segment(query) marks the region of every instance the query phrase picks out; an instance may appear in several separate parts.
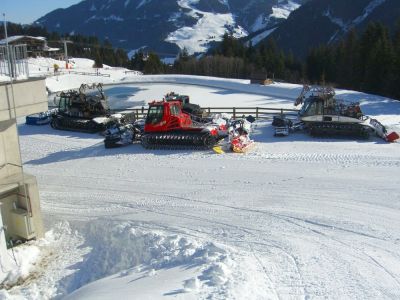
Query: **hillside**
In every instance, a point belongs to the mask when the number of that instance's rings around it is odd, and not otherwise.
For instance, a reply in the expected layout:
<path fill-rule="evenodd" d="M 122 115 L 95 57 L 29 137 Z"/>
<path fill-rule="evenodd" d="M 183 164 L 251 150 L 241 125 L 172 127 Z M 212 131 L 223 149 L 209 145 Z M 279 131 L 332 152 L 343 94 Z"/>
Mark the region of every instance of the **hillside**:
<path fill-rule="evenodd" d="M 400 17 L 400 6 L 398 0 L 359 0 L 351 1 L 351 5 L 348 0 L 311 0 L 290 15 L 288 19 L 279 26 L 271 35 L 276 41 L 278 45 L 284 50 L 293 52 L 297 57 L 305 57 L 309 49 L 324 44 L 331 44 L 336 42 L 343 38 L 349 30 L 353 28 L 359 31 L 364 30 L 369 22 L 380 22 L 393 30 Z"/>
<path fill-rule="evenodd" d="M 174 56 L 180 49 L 187 48 L 190 53 L 205 52 L 213 42 L 221 40 L 222 35 L 227 31 L 237 37 L 246 36 L 250 33 L 279 23 L 288 17 L 290 13 L 307 0 L 256 0 L 250 1 L 244 5 L 242 1 L 238 0 L 145 0 L 138 1 L 125 0 L 86 0 L 65 9 L 58 9 L 45 15 L 35 22 L 45 27 L 50 31 L 56 31 L 60 33 L 94 35 L 102 39 L 108 39 L 116 47 L 120 47 L 128 51 L 143 48 L 155 50 L 162 56 Z"/>

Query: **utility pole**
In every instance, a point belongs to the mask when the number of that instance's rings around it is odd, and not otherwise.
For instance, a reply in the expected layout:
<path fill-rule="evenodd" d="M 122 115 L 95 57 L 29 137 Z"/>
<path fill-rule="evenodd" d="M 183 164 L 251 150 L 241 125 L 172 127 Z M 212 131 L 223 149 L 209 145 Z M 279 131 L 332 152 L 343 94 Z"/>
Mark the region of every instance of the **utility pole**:
<path fill-rule="evenodd" d="M 12 82 L 13 77 L 14 79 L 13 72 L 13 71 L 11 59 L 10 50 L 8 42 L 8 38 L 7 27 L 6 17 L 5 13 L 3 13 L 4 21 L 3 21 L 5 37 L 6 45 L 6 49 L 8 64 L 9 75 Z"/>
<path fill-rule="evenodd" d="M 63 42 L 64 46 L 64 53 L 65 57 L 66 69 L 68 69 L 68 58 L 67 45 L 68 43 L 72 43 L 71 41 L 64 39 L 60 41 Z"/>

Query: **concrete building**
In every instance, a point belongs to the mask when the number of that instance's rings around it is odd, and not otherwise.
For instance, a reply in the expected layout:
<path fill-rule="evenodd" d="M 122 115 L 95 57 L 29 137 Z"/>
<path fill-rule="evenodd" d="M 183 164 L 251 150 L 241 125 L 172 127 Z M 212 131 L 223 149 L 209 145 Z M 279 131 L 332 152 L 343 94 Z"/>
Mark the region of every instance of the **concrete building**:
<path fill-rule="evenodd" d="M 38 56 L 42 57 L 61 58 L 62 54 L 59 48 L 50 47 L 48 46 L 46 38 L 42 37 L 38 37 L 22 35 L 16 36 L 11 36 L 6 39 L 0 40 L 0 45 L 4 47 L 7 43 L 11 46 L 19 45 L 23 44 L 27 46 L 27 52 L 29 57 L 38 57 Z"/>
<path fill-rule="evenodd" d="M 0 256 L 4 256 L 5 251 L 4 247 L 9 247 L 18 240 L 23 241 L 43 237 L 44 234 L 37 183 L 35 177 L 23 172 L 22 164 L 20 152 L 16 118 L 48 110 L 48 105 L 45 86 L 45 81 L 42 77 L 41 79 L 31 79 L 20 81 L 14 81 L 12 86 L 10 82 L 0 82 L 0 209 L 1 213 L 0 218 Z"/>

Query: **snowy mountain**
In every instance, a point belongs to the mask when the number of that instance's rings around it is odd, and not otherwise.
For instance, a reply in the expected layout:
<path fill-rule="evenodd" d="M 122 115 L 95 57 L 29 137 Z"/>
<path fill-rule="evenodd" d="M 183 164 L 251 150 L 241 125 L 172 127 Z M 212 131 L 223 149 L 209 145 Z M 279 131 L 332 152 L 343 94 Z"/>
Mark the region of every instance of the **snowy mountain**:
<path fill-rule="evenodd" d="M 302 6 L 297 10 L 271 34 L 282 48 L 287 51 L 292 51 L 296 56 L 304 57 L 310 47 L 333 43 L 339 40 L 352 28 L 359 30 L 363 30 L 369 22 L 379 22 L 383 23 L 390 28 L 394 28 L 400 16 L 400 5 L 399 0 L 355 0 L 350 2 L 347 0 L 312 0 Z"/>
<path fill-rule="evenodd" d="M 240 0 L 86 0 L 65 9 L 57 9 L 38 19 L 36 23 L 42 25 L 51 31 L 56 31 L 62 33 L 95 35 L 102 39 L 108 38 L 114 46 L 123 48 L 127 50 L 133 50 L 146 47 L 154 50 L 163 56 L 175 55 L 180 49 L 187 48 L 190 53 L 205 52 L 212 42 L 221 40 L 222 35 L 227 31 L 238 37 L 246 36 L 252 32 L 270 28 L 286 19 L 290 13 L 309 0 L 252 0 L 245 3 Z"/>

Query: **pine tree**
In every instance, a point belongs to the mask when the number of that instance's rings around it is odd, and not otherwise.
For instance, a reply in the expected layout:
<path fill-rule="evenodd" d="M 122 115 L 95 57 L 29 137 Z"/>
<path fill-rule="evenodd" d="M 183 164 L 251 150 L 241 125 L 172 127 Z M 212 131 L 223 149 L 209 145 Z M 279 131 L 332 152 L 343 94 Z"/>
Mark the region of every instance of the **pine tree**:
<path fill-rule="evenodd" d="M 129 68 L 133 70 L 144 71 L 144 55 L 142 51 L 138 51 L 132 57 L 129 64 Z"/>
<path fill-rule="evenodd" d="M 156 74 L 163 73 L 163 65 L 158 56 L 158 55 L 152 52 L 151 52 L 145 62 L 144 67 L 144 72 L 147 74 Z"/>
<path fill-rule="evenodd" d="M 337 46 L 335 53 L 335 70 L 335 79 L 334 81 L 343 87 L 353 89 L 359 89 L 360 77 L 361 79 L 359 61 L 360 61 L 359 54 L 359 41 L 356 34 L 355 30 L 351 30 L 347 35 L 344 41 L 341 41 Z"/>
<path fill-rule="evenodd" d="M 388 90 L 388 94 L 393 97 L 400 100 L 400 87 L 399 89 L 400 83 L 400 18 L 397 24 L 396 29 L 394 33 L 392 42 L 393 56 L 393 60 L 392 65 L 391 72 L 388 77 L 388 84 L 387 88 Z"/>
<path fill-rule="evenodd" d="M 94 63 L 93 67 L 96 68 L 103 68 L 103 61 L 101 56 L 98 50 L 97 52 L 96 50 Z"/>
<path fill-rule="evenodd" d="M 387 82 L 388 74 L 392 72 L 391 70 L 393 66 L 394 56 L 391 42 L 390 41 L 387 29 L 381 24 L 371 23 L 367 28 L 361 39 L 361 69 L 363 70 L 362 75 L 362 89 L 368 92 L 384 94 L 387 89 Z"/>
<path fill-rule="evenodd" d="M 128 57 L 125 50 L 118 48 L 115 52 L 115 65 L 121 67 L 128 66 Z"/>

